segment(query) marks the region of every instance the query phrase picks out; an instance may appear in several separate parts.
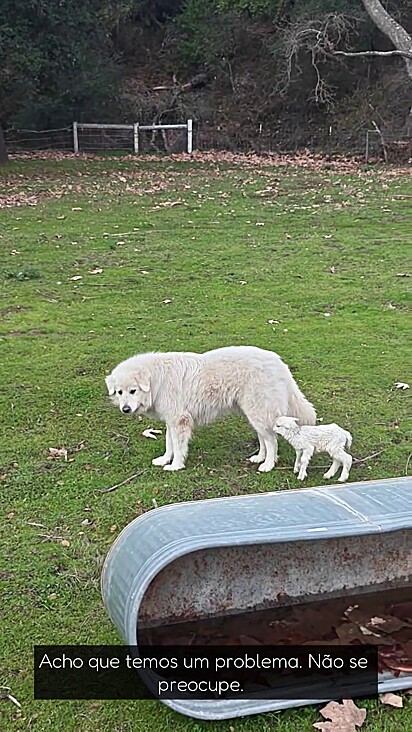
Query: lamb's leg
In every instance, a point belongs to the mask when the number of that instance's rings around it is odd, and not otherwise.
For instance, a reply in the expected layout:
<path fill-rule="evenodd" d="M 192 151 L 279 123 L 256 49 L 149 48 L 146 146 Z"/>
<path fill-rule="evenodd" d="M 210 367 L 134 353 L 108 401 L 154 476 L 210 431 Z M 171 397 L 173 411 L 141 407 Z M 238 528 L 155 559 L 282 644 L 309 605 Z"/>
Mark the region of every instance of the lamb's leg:
<path fill-rule="evenodd" d="M 298 477 L 299 480 L 304 480 L 307 476 L 307 468 L 314 451 L 313 447 L 303 449 L 301 458 L 300 463 L 300 467 Z"/>
<path fill-rule="evenodd" d="M 343 467 L 342 472 L 337 482 L 344 482 L 348 479 L 353 460 L 351 455 L 350 455 L 343 450 L 339 454 L 339 459 L 341 460 Z"/>
<path fill-rule="evenodd" d="M 189 441 L 192 433 L 193 423 L 189 415 L 182 415 L 179 419 L 170 426 L 172 443 L 173 445 L 173 459 L 171 463 L 164 465 L 163 469 L 167 471 L 176 471 L 185 468 L 185 461 L 188 451 Z"/>
<path fill-rule="evenodd" d="M 299 471 L 302 454 L 303 451 L 301 449 L 297 449 L 296 452 L 296 457 L 294 466 L 293 470 L 296 475 Z"/>
<path fill-rule="evenodd" d="M 172 462 L 173 456 L 173 444 L 171 434 L 171 429 L 167 425 L 166 434 L 166 445 L 164 454 L 152 460 L 152 464 L 158 466 L 162 467 Z"/>
<path fill-rule="evenodd" d="M 329 469 L 323 476 L 325 479 L 329 479 L 335 476 L 341 465 L 341 464 L 340 460 L 339 460 L 334 457 L 333 460 L 331 467 Z"/>
<path fill-rule="evenodd" d="M 266 450 L 264 438 L 261 434 L 258 433 L 259 445 L 259 451 L 257 455 L 252 455 L 249 459 L 251 463 L 263 463 L 266 457 Z"/>

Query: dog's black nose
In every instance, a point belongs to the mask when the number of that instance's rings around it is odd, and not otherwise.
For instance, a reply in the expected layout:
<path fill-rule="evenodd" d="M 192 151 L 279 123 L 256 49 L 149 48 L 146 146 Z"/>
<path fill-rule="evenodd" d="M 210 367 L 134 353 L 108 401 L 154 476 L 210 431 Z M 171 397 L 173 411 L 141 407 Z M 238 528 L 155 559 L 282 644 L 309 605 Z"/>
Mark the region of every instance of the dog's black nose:
<path fill-rule="evenodd" d="M 122 412 L 125 413 L 130 413 L 131 411 L 131 407 L 126 405 L 122 407 Z"/>

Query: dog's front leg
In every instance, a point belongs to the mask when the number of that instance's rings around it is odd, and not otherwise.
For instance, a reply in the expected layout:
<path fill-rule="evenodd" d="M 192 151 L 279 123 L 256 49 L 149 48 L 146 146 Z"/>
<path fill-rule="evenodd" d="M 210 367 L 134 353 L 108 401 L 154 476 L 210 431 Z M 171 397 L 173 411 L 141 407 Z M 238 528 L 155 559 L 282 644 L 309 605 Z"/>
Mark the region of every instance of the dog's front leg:
<path fill-rule="evenodd" d="M 162 455 L 152 460 L 152 464 L 154 465 L 163 467 L 168 464 L 172 462 L 173 456 L 173 444 L 172 440 L 171 431 L 167 425 L 166 432 L 166 440 L 165 453 Z"/>
<path fill-rule="evenodd" d="M 187 415 L 182 415 L 178 420 L 171 425 L 169 425 L 173 447 L 173 459 L 171 463 L 164 465 L 164 470 L 171 471 L 175 471 L 183 469 L 185 466 L 185 461 L 188 451 L 189 441 L 192 433 L 193 423 L 191 418 Z"/>

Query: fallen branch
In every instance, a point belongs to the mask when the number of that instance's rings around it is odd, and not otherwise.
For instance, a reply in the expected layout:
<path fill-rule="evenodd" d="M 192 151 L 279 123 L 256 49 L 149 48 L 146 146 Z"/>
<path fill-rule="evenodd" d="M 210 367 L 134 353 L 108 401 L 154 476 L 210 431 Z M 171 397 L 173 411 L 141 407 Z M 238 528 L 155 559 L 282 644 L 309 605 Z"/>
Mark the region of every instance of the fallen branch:
<path fill-rule="evenodd" d="M 399 56 L 407 58 L 412 59 L 412 52 L 398 50 L 394 50 L 388 51 L 372 51 L 354 52 L 336 51 L 332 51 L 333 55 L 341 55 L 347 57 L 352 57 L 367 56 L 365 57 L 381 56 L 385 57 L 389 56 Z"/>
<path fill-rule="evenodd" d="M 360 463 L 365 462 L 378 456 L 384 451 L 382 450 L 379 451 L 374 453 L 364 458 L 354 459 L 353 460 L 354 463 Z"/>
<path fill-rule="evenodd" d="M 47 526 L 44 525 L 40 523 L 29 521 L 27 521 L 26 524 L 27 525 L 33 526 L 37 528 L 40 528 L 47 529 Z"/>
<path fill-rule="evenodd" d="M 111 488 L 99 490 L 100 493 L 107 493 L 112 492 L 118 488 L 130 482 L 141 475 L 147 472 L 147 468 L 134 474 L 127 478 L 123 481 L 110 487 Z"/>

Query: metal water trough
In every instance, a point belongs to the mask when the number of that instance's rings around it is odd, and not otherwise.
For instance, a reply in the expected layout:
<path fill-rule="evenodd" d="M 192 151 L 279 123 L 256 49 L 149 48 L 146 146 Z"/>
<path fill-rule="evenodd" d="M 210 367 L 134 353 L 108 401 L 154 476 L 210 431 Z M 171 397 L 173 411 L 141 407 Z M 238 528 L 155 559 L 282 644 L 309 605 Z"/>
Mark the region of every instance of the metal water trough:
<path fill-rule="evenodd" d="M 137 644 L 137 624 L 142 628 L 270 607 L 277 607 L 332 597 L 408 586 L 412 577 L 412 478 L 396 478 L 320 488 L 314 488 L 174 504 L 153 510 L 132 521 L 117 538 L 107 556 L 102 573 L 102 595 L 109 615 L 124 641 L 129 645 Z M 185 715 L 205 720 L 230 718 L 325 701 L 321 699 L 279 701 L 257 698 L 246 700 L 164 700 L 165 704 Z M 379 692 L 412 688 L 412 675 L 393 676 L 381 674 Z"/>

